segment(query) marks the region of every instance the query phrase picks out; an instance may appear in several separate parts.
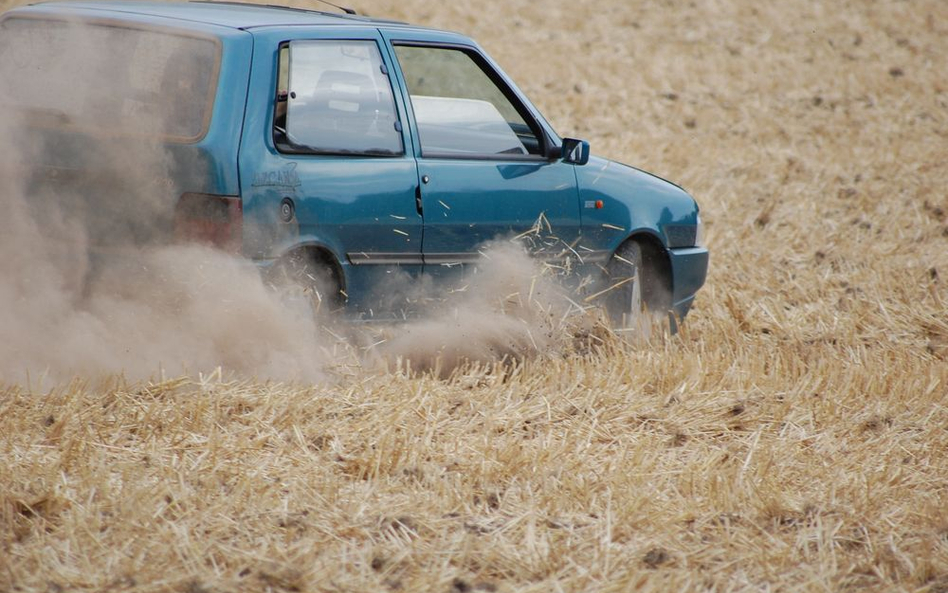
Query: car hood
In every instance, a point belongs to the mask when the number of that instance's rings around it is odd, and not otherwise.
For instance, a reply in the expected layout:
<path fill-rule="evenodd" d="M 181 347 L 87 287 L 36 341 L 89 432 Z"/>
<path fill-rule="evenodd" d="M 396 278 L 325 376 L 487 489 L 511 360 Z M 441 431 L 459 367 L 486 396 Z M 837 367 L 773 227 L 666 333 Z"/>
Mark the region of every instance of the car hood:
<path fill-rule="evenodd" d="M 587 164 L 576 168 L 577 179 L 582 209 L 584 231 L 595 237 L 603 243 L 616 246 L 635 233 L 647 233 L 653 235 L 668 247 L 685 246 L 684 234 L 693 234 L 697 221 L 698 207 L 694 199 L 682 188 L 659 177 L 639 169 L 600 157 L 591 157 Z"/>
<path fill-rule="evenodd" d="M 695 206 L 694 199 L 679 185 L 652 173 L 623 163 L 592 155 L 585 167 L 584 173 L 593 173 L 585 177 L 591 177 L 590 184 L 605 183 L 617 183 L 629 190 L 633 190 L 637 193 L 646 193 L 651 194 L 675 201 L 682 201 L 690 205 Z"/>

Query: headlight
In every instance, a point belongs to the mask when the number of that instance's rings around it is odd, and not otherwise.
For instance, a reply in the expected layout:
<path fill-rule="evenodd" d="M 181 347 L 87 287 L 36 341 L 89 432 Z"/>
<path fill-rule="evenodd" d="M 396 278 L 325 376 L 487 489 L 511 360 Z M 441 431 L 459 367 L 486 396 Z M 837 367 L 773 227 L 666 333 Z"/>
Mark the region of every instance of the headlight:
<path fill-rule="evenodd" d="M 696 224 L 695 247 L 705 247 L 705 228 L 699 213 L 696 218 Z"/>

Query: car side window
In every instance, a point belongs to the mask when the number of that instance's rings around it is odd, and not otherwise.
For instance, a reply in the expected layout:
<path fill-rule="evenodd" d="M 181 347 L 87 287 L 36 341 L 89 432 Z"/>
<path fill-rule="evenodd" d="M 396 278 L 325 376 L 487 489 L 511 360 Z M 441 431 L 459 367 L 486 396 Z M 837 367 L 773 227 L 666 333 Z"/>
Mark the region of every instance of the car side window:
<path fill-rule="evenodd" d="M 537 124 L 527 124 L 531 119 L 509 97 L 510 91 L 503 86 L 486 64 L 473 53 L 459 48 L 395 44 L 395 51 L 408 88 L 424 156 L 459 157 L 475 155 L 515 155 L 526 156 L 543 154 L 543 145 Z"/>
<path fill-rule="evenodd" d="M 330 40 L 292 41 L 280 49 L 274 132 L 275 145 L 283 152 L 388 156 L 404 154 L 401 131 L 390 80 L 375 41 Z"/>

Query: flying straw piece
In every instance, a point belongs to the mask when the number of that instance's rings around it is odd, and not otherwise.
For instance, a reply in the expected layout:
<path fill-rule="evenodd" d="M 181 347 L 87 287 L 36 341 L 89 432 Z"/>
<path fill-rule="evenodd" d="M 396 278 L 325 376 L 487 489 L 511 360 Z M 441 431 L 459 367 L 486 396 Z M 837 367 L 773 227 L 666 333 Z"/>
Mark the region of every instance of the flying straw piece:
<path fill-rule="evenodd" d="M 631 277 L 623 280 L 605 289 L 587 297 L 584 300 L 584 302 L 588 303 L 594 300 L 600 296 L 609 292 L 629 282 L 634 280 L 635 277 Z"/>
<path fill-rule="evenodd" d="M 383 339 L 380 340 L 368 346 L 363 348 L 363 350 L 367 352 L 373 349 L 382 344 L 386 343 L 389 340 Z"/>

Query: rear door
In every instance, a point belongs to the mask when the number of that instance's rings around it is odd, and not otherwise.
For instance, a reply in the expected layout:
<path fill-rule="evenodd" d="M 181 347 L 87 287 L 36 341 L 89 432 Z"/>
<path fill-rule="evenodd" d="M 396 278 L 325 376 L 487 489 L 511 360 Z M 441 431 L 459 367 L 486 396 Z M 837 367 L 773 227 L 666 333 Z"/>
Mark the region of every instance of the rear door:
<path fill-rule="evenodd" d="M 260 259 L 272 259 L 302 245 L 316 246 L 332 253 L 342 268 L 351 305 L 371 309 L 371 291 L 388 274 L 400 269 L 414 274 L 421 271 L 422 220 L 417 203 L 418 174 L 405 130 L 402 97 L 392 87 L 390 59 L 377 29 L 356 27 L 304 28 L 297 33 L 255 32 L 254 64 L 240 162 L 246 240 L 245 251 Z"/>
<path fill-rule="evenodd" d="M 580 228 L 580 212 L 573 166 L 547 154 L 549 143 L 543 125 L 502 74 L 477 47 L 438 37 L 436 32 L 386 32 L 393 48 L 412 114 L 412 137 L 416 146 L 422 205 L 425 219 L 424 248 L 425 272 L 437 276 L 462 264 L 478 260 L 485 241 L 504 239 L 537 230 L 530 245 L 543 248 L 543 256 L 556 257 L 577 240 Z"/>

